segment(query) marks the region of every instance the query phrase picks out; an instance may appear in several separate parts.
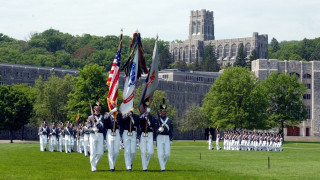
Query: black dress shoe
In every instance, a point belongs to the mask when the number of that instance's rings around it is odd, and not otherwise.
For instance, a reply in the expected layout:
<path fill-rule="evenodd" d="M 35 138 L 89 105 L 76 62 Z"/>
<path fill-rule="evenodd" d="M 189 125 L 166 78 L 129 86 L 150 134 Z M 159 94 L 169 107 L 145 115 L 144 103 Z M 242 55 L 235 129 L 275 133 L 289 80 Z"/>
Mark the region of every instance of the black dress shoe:
<path fill-rule="evenodd" d="M 165 171 L 166 170 L 161 170 L 161 172 Z"/>
<path fill-rule="evenodd" d="M 132 169 L 127 169 L 127 171 L 132 171 Z"/>
<path fill-rule="evenodd" d="M 147 170 L 142 170 L 145 172 L 147 172 Z"/>
<path fill-rule="evenodd" d="M 110 169 L 111 172 L 114 172 L 116 170 L 114 169 Z"/>

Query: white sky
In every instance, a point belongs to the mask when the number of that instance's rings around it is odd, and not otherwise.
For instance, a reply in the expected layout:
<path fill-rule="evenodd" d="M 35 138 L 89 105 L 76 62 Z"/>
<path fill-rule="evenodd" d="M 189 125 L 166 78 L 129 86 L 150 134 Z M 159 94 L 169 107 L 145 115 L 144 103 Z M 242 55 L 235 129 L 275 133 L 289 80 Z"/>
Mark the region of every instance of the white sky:
<path fill-rule="evenodd" d="M 215 36 L 216 39 L 225 39 L 245 37 L 251 37 L 253 32 L 269 35 L 269 42 L 274 36 L 278 41 L 287 40 L 301 40 L 306 37 L 311 39 L 320 36 L 320 0 L 200 0 L 116 0 L 0 0 L 0 32 L 11 37 L 21 40 L 28 40 L 30 33 L 43 31 L 50 28 L 56 29 L 62 32 L 80 36 L 86 33 L 99 36 L 112 35 L 119 35 L 121 27 L 126 35 L 131 35 L 137 28 L 141 33 L 142 37 L 155 37 L 158 32 L 161 40 L 171 41 L 176 39 L 183 40 L 188 39 L 189 18 L 191 10 L 197 10 L 206 9 L 214 12 Z"/>

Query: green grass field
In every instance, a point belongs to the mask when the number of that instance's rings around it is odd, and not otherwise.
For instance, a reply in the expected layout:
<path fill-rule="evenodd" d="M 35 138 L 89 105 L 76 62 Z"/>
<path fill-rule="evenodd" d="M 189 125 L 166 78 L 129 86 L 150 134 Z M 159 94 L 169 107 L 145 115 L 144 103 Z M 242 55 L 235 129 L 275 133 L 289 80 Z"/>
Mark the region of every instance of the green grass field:
<path fill-rule="evenodd" d="M 133 164 L 133 171 L 128 173 L 125 169 L 123 150 L 121 150 L 116 165 L 116 172 L 110 172 L 107 159 L 107 151 L 103 156 L 97 167 L 98 172 L 92 173 L 90 170 L 89 158 L 79 153 L 40 152 L 39 143 L 19 144 L 12 144 L 4 143 L 0 144 L 0 179 L 104 179 L 110 178 L 121 179 L 224 179 L 309 179 L 320 179 L 320 142 L 285 142 L 283 152 L 265 152 L 243 151 L 208 151 L 206 141 L 175 141 L 172 147 L 171 155 L 166 166 L 166 172 L 160 172 L 160 168 L 155 148 L 154 158 L 150 162 L 147 173 L 142 171 L 140 153 L 139 149 Z M 268 155 L 270 158 L 270 169 L 268 169 Z"/>

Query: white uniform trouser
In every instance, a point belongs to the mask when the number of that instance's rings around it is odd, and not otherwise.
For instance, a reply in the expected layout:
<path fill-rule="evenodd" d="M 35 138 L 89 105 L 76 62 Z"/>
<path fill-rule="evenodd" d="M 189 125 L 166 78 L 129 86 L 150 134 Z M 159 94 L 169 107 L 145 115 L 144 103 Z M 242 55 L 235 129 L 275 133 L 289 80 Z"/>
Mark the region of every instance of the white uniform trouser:
<path fill-rule="evenodd" d="M 160 165 L 161 170 L 165 170 L 165 166 L 170 155 L 170 142 L 169 135 L 158 135 L 157 138 L 157 150 L 158 158 Z"/>
<path fill-rule="evenodd" d="M 47 141 L 47 135 L 40 135 L 40 151 L 44 151 L 46 149 Z"/>
<path fill-rule="evenodd" d="M 128 130 L 124 130 L 123 134 L 124 150 L 124 155 L 126 167 L 127 169 L 131 169 L 131 166 L 135 157 L 136 153 L 136 140 L 137 132 L 135 131 L 133 131 L 131 136 L 128 136 Z"/>
<path fill-rule="evenodd" d="M 148 136 L 146 137 L 143 136 L 144 133 L 141 134 L 140 147 L 142 163 L 142 166 L 143 170 L 147 170 L 148 165 L 151 158 L 154 152 L 153 143 L 153 132 L 148 132 Z"/>
<path fill-rule="evenodd" d="M 62 152 L 64 151 L 64 145 L 65 147 L 64 142 L 64 136 L 60 135 L 59 138 L 59 151 Z"/>
<path fill-rule="evenodd" d="M 89 148 L 90 150 L 89 145 L 89 139 L 90 135 L 88 134 L 84 134 L 84 140 L 83 138 L 84 144 L 84 152 L 85 156 L 88 156 Z"/>
<path fill-rule="evenodd" d="M 111 169 L 115 169 L 115 165 L 117 158 L 119 154 L 120 146 L 120 136 L 118 128 L 116 131 L 116 135 L 114 136 L 110 135 L 112 134 L 112 130 L 110 129 L 108 129 L 107 134 L 108 153 L 109 168 Z"/>
<path fill-rule="evenodd" d="M 212 148 L 212 141 L 210 140 L 208 140 L 208 149 L 211 150 L 212 150 L 213 146 Z"/>
<path fill-rule="evenodd" d="M 70 136 L 72 135 L 65 135 L 65 151 L 66 153 L 70 153 L 71 151 L 71 137 Z"/>
<path fill-rule="evenodd" d="M 91 142 L 90 151 L 90 157 L 91 169 L 92 171 L 96 171 L 96 166 L 100 160 L 102 156 L 104 151 L 103 146 L 103 139 L 104 141 L 103 133 L 90 133 L 90 144 Z"/>
<path fill-rule="evenodd" d="M 217 138 L 216 143 L 216 149 L 218 150 L 222 149 L 221 148 L 219 144 L 219 140 Z"/>
<path fill-rule="evenodd" d="M 84 137 L 80 137 L 80 139 L 78 141 L 78 149 L 79 153 L 83 153 L 84 149 Z"/>
<path fill-rule="evenodd" d="M 52 152 L 54 151 L 57 143 L 57 140 L 56 135 L 53 135 L 49 137 L 49 151 Z"/>

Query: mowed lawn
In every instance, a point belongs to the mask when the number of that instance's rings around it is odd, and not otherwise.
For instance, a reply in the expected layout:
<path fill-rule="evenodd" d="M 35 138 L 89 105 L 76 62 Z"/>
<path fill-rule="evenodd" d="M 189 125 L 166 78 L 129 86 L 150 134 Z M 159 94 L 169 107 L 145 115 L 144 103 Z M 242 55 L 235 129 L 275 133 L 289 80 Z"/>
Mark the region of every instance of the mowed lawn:
<path fill-rule="evenodd" d="M 139 149 L 133 164 L 133 171 L 128 173 L 125 169 L 123 150 L 121 150 L 116 165 L 116 172 L 110 172 L 107 157 L 107 151 L 103 156 L 97 167 L 98 171 L 94 173 L 90 171 L 89 157 L 84 157 L 84 155 L 79 153 L 40 152 L 39 143 L 20 144 L 16 143 L 11 144 L 5 143 L 0 144 L 0 179 L 107 179 L 111 178 L 118 179 L 215 179 L 299 179 L 320 179 L 320 142 L 285 142 L 283 152 L 225 151 L 208 150 L 207 142 L 203 141 L 174 141 L 171 151 L 171 155 L 168 161 L 165 172 L 160 172 L 160 168 L 156 152 L 151 160 L 148 168 L 148 172 L 142 172 L 140 153 Z M 268 169 L 268 157 L 270 157 L 270 169 Z"/>

